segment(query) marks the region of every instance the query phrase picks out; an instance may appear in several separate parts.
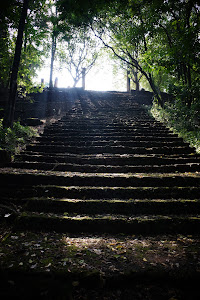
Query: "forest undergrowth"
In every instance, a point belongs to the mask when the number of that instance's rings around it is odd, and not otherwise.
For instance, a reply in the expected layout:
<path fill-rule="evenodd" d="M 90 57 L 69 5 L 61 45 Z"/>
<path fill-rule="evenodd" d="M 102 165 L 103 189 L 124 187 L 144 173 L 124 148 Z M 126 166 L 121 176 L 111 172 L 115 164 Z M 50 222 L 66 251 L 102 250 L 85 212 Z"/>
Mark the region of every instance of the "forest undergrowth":
<path fill-rule="evenodd" d="M 11 156 L 15 156 L 14 155 L 19 153 L 22 148 L 35 136 L 37 135 L 37 130 L 32 127 L 26 126 L 21 125 L 19 121 L 15 122 L 14 123 L 13 128 L 3 128 L 2 121 L 3 121 L 1 118 L 0 123 L 0 150 L 5 150 L 11 154 Z"/>
<path fill-rule="evenodd" d="M 157 120 L 160 121 L 174 132 L 184 139 L 184 141 L 189 143 L 191 147 L 194 147 L 199 154 L 200 152 L 200 104 L 193 104 L 190 108 L 182 103 L 182 102 L 178 100 L 173 103 L 165 103 L 164 108 L 155 103 L 153 105 L 149 110 L 150 114 Z"/>

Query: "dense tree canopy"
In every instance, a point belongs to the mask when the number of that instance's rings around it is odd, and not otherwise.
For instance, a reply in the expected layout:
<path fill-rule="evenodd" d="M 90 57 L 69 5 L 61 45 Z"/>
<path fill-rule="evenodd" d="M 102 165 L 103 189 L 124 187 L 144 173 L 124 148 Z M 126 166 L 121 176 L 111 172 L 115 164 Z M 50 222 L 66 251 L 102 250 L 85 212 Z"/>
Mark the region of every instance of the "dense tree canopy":
<path fill-rule="evenodd" d="M 45 1 L 33 0 L 29 0 L 29 7 L 27 14 L 23 36 L 23 41 L 21 53 L 21 62 L 19 68 L 18 81 L 20 86 L 30 90 L 31 86 L 31 80 L 35 75 L 35 71 L 42 63 L 42 58 L 47 49 L 47 44 L 44 43 L 48 33 L 47 28 L 47 10 L 45 6 Z M 2 0 L 1 5 L 0 14 L 0 63 L 2 67 L 0 69 L 0 87 L 8 87 L 11 68 L 14 56 L 15 46 L 23 1 L 17 0 L 7 0 L 9 1 Z"/>
<path fill-rule="evenodd" d="M 160 104 L 162 104 L 162 100 L 159 95 L 160 91 L 164 91 L 173 93 L 183 98 L 185 103 L 190 106 L 193 101 L 198 101 L 197 96 L 199 93 L 199 32 L 199 14 L 200 8 L 197 1 L 191 0 L 170 0 L 166 1 L 154 0 L 101 1 L 81 1 L 59 0 L 62 16 L 75 25 L 79 26 L 84 23 L 93 28 L 96 35 L 103 42 L 105 46 L 111 49 L 116 56 L 127 64 L 129 69 L 131 69 L 134 76 L 138 72 L 146 77 Z"/>
<path fill-rule="evenodd" d="M 12 62 L 12 58 L 14 50 L 15 40 L 16 42 L 15 30 L 17 29 L 20 12 L 21 4 L 19 1 L 15 0 L 10 0 L 6 1 L 2 0 L 0 4 L 0 66 L 1 64 L 0 73 L 0 87 L 8 87 L 9 81 L 9 75 L 11 67 Z"/>
<path fill-rule="evenodd" d="M 6 47 L 6 49 L 1 51 L 1 65 L 7 67 L 7 72 L 2 72 L 0 86 L 9 88 L 9 94 L 3 123 L 5 127 L 12 127 L 13 123 L 17 88 L 23 89 L 24 86 L 27 89 L 31 86 L 31 79 L 35 74 L 35 69 L 39 64 L 39 60 L 41 56 L 39 48 L 41 44 L 41 38 L 43 35 L 43 31 L 44 23 L 41 27 L 41 20 L 39 15 L 43 13 L 43 9 L 45 5 L 45 0 L 37 0 L 11 1 L 11 5 L 8 9 L 4 0 L 3 0 L 2 5 L 1 25 L 4 30 L 4 36 L 2 39 L 2 47 L 7 44 L 7 45 L 13 41 L 14 47 Z M 13 6 L 16 5 L 16 14 L 13 13 Z M 9 60 L 6 58 L 9 57 Z"/>

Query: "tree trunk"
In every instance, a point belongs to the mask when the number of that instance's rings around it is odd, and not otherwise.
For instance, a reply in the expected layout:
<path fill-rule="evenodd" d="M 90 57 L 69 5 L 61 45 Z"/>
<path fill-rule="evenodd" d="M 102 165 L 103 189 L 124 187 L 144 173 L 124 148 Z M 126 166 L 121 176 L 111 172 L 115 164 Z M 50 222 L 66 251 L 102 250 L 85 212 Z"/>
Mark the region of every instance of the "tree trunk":
<path fill-rule="evenodd" d="M 188 99 L 188 107 L 190 108 L 192 104 L 193 100 L 193 97 L 191 89 L 192 85 L 191 71 L 191 67 L 190 64 L 188 64 L 187 69 L 187 76 L 189 91 L 190 91 Z"/>
<path fill-rule="evenodd" d="M 17 86 L 17 79 L 20 61 L 21 56 L 21 52 L 23 41 L 23 35 L 25 27 L 25 23 L 27 15 L 28 7 L 29 0 L 24 0 L 20 19 L 18 29 L 17 41 L 16 42 L 14 58 L 11 73 L 9 91 L 9 95 L 6 109 L 4 117 L 3 124 L 4 128 L 10 127 L 12 128 L 14 120 L 14 116 L 16 100 Z"/>
<path fill-rule="evenodd" d="M 130 82 L 130 71 L 127 70 L 127 92 L 129 93 L 131 91 Z"/>
<path fill-rule="evenodd" d="M 54 62 L 56 50 L 57 43 L 57 39 L 56 28 L 58 24 L 57 21 L 57 7 L 56 9 L 55 16 L 52 10 L 52 15 L 53 19 L 52 22 L 53 28 L 52 33 L 52 37 L 51 54 L 51 58 L 50 73 L 49 88 L 52 89 L 53 87 L 53 74 Z M 56 22 L 55 20 L 56 17 Z"/>
<path fill-rule="evenodd" d="M 138 73 L 137 68 L 134 72 L 135 82 L 136 87 L 136 91 L 139 91 L 140 90 L 140 86 L 138 77 Z"/>
<path fill-rule="evenodd" d="M 79 80 L 80 79 L 76 80 L 78 79 L 74 79 L 73 89 L 74 88 L 75 88 Z"/>
<path fill-rule="evenodd" d="M 51 59 L 50 74 L 49 87 L 52 88 L 53 88 L 53 68 L 55 55 L 56 47 L 56 38 L 54 32 L 52 34 L 52 44 L 51 55 Z"/>
<path fill-rule="evenodd" d="M 164 102 L 161 96 L 157 90 L 156 86 L 155 85 L 152 77 L 151 74 L 149 74 L 148 79 L 150 85 L 153 91 L 154 95 L 155 96 L 157 100 L 159 105 L 162 107 L 164 107 Z"/>
<path fill-rule="evenodd" d="M 4 60 L 4 53 L 8 53 L 9 49 L 8 45 L 8 41 L 9 37 L 8 30 L 5 18 L 5 16 L 2 10 L 0 8 L 0 61 L 2 64 Z M 5 80 L 4 78 L 0 78 L 0 88 L 5 88 L 7 84 L 6 85 Z"/>

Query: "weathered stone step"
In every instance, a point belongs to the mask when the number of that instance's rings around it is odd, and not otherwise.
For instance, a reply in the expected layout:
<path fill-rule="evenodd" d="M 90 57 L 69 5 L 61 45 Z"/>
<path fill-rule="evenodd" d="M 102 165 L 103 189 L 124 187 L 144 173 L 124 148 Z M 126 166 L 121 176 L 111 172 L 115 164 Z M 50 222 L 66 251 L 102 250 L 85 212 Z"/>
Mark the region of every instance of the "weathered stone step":
<path fill-rule="evenodd" d="M 154 155 L 133 155 L 129 154 L 125 155 L 116 155 L 118 154 L 110 155 L 79 155 L 67 153 L 63 154 L 43 153 L 39 153 L 31 152 L 26 151 L 21 153 L 20 155 L 16 156 L 16 159 L 26 161 L 36 162 L 57 163 L 82 164 L 92 165 L 121 166 L 127 165 L 132 166 L 152 165 L 159 166 L 163 165 L 192 164 L 200 164 L 200 155 L 190 155 L 184 156 L 183 154 L 179 156 L 175 156 L 171 155 L 170 156 Z"/>
<path fill-rule="evenodd" d="M 162 130 L 170 130 L 166 126 L 161 123 L 149 122 L 148 121 L 138 122 L 138 120 L 128 120 L 130 121 L 124 120 L 112 120 L 112 116 L 108 118 L 103 120 L 104 119 L 98 119 L 97 117 L 96 121 L 88 119 L 88 118 L 81 120 L 74 118 L 73 118 L 67 122 L 57 121 L 46 126 L 46 129 L 62 129 L 66 130 L 71 128 L 73 130 L 79 129 L 86 130 L 90 129 L 99 130 L 112 130 L 117 129 L 121 130 L 128 129 L 143 129 L 143 128 L 152 130 L 156 129 L 157 130 L 161 129 Z"/>
<path fill-rule="evenodd" d="M 146 136 L 140 135 L 142 136 L 138 136 L 132 135 L 134 136 L 128 136 L 124 135 L 112 137 L 113 136 L 103 136 L 99 135 L 95 136 L 88 136 L 82 135 L 84 136 L 77 135 L 79 136 L 70 135 L 59 137 L 61 136 L 54 135 L 48 136 L 42 135 L 36 138 L 37 141 L 46 142 L 55 142 L 64 141 L 62 142 L 72 141 L 77 142 L 75 141 L 90 142 L 99 142 L 97 141 L 104 142 L 115 142 L 113 141 L 122 142 L 139 142 L 137 141 L 146 142 L 154 142 L 152 141 L 161 142 L 183 142 L 183 139 L 176 136 L 171 135 L 166 137 L 150 136 L 144 137 Z"/>
<path fill-rule="evenodd" d="M 47 129 L 44 131 L 44 135 L 51 135 L 54 133 L 55 135 L 60 134 L 70 133 L 73 135 L 80 134 L 82 135 L 90 133 L 92 134 L 96 133 L 96 135 L 103 134 L 103 135 L 108 134 L 109 136 L 112 132 L 115 136 L 117 132 L 119 136 L 120 135 L 123 135 L 127 133 L 128 134 L 132 133 L 134 135 L 141 135 L 145 134 L 149 135 L 151 132 L 152 136 L 154 133 L 165 133 L 166 135 L 171 134 L 173 134 L 172 131 L 163 129 L 156 129 L 142 128 L 134 129 L 136 128 L 129 129 L 125 128 L 123 129 L 119 129 L 115 128 L 107 130 L 108 129 L 94 129 L 94 127 L 83 129 L 82 127 L 78 128 L 78 126 L 76 126 L 75 129 L 68 128 L 64 129 L 63 127 L 53 128 L 47 130 Z"/>
<path fill-rule="evenodd" d="M 181 175 L 171 175 L 159 174 L 149 175 L 141 173 L 136 175 L 132 174 L 113 174 L 105 173 L 101 174 L 85 173 L 71 173 L 67 174 L 63 173 L 41 172 L 19 172 L 15 171 L 16 172 L 0 173 L 0 186 L 4 187 L 13 185 L 18 187 L 35 186 L 39 185 L 68 186 L 74 186 L 80 187 L 84 186 L 93 187 L 126 187 L 184 187 L 200 187 L 200 176 L 185 176 L 184 173 Z"/>
<path fill-rule="evenodd" d="M 164 216 L 151 216 L 142 215 L 137 217 L 133 216 L 119 215 L 90 215 L 82 215 L 69 217 L 61 215 L 51 214 L 32 214 L 24 213 L 18 220 L 15 226 L 15 230 L 31 230 L 65 232 L 78 233 L 82 232 L 103 233 L 122 233 L 145 234 L 156 234 L 183 233 L 192 234 L 200 232 L 200 218 L 197 214 L 193 216 L 189 215 L 187 217 L 183 216 L 170 215 Z"/>
<path fill-rule="evenodd" d="M 91 129 L 96 130 L 102 130 L 102 131 L 106 130 L 110 131 L 119 130 L 125 131 L 123 130 L 147 130 L 160 131 L 165 130 L 169 131 L 171 130 L 159 122 L 159 124 L 149 123 L 143 122 L 145 123 L 135 122 L 131 122 L 127 123 L 119 122 L 116 123 L 105 120 L 106 121 L 99 121 L 96 123 L 90 122 L 89 120 L 85 122 L 79 122 L 75 120 L 71 120 L 71 121 L 67 123 L 59 122 L 54 123 L 50 125 L 46 126 L 46 129 L 53 130 L 60 130 L 58 129 L 68 130 L 72 129 L 73 131 L 78 129 L 86 131 Z"/>
<path fill-rule="evenodd" d="M 55 123 L 46 128 L 47 131 L 50 130 L 58 131 L 63 130 L 71 130 L 75 131 L 79 130 L 84 131 L 92 130 L 111 131 L 117 130 L 123 131 L 128 130 L 133 130 L 133 131 L 137 130 L 158 131 L 169 131 L 169 129 L 164 126 L 160 125 L 159 126 L 157 125 L 151 126 L 153 125 L 133 125 L 124 125 L 116 124 L 118 125 L 112 124 L 90 124 L 90 123 L 83 125 L 85 124 L 69 124 Z"/>
<path fill-rule="evenodd" d="M 127 132 L 121 133 L 114 131 L 116 132 L 111 133 L 99 132 L 100 133 L 94 132 L 89 132 L 83 131 L 82 133 L 80 132 L 76 132 L 76 134 L 73 132 L 68 131 L 59 133 L 55 133 L 55 131 L 51 131 L 53 132 L 44 135 L 44 134 L 41 136 L 51 137 L 51 135 L 54 136 L 61 137 L 59 138 L 66 137 L 74 136 L 81 137 L 86 137 L 93 138 L 91 137 L 101 136 L 102 138 L 106 137 L 108 138 L 110 137 L 115 138 L 119 136 L 128 137 L 126 138 L 135 137 L 142 137 L 140 136 L 147 137 L 155 137 L 153 138 L 160 137 L 158 138 L 167 137 L 178 137 L 178 135 L 170 132 L 168 133 L 160 132 Z"/>
<path fill-rule="evenodd" d="M 83 117 L 79 119 L 76 119 L 77 124 L 97 124 L 97 125 L 102 123 L 102 124 L 106 123 L 113 124 L 135 124 L 144 125 L 142 124 L 149 125 L 158 125 L 164 126 L 161 122 L 157 121 L 153 118 L 147 117 L 149 118 L 141 118 L 137 117 L 137 118 L 128 116 L 124 119 L 120 118 L 122 117 L 117 117 L 117 114 L 112 116 L 112 118 L 104 116 L 104 117 L 97 116 L 99 117 L 95 117 L 90 116 L 90 118 L 87 118 Z M 72 124 L 73 121 L 74 123 L 74 117 L 73 117 L 69 114 L 66 116 L 62 117 L 62 119 L 58 120 L 58 125 L 59 123 L 68 124 Z"/>
<path fill-rule="evenodd" d="M 191 153 L 195 153 L 195 149 L 187 146 L 170 147 L 166 146 L 160 147 L 136 147 L 114 146 L 108 146 L 104 147 L 99 146 L 83 147 L 61 146 L 33 144 L 26 147 L 27 151 L 37 152 L 48 153 L 71 153 L 94 154 L 94 153 L 98 154 L 107 153 L 128 154 L 161 154 L 174 154 Z"/>
<path fill-rule="evenodd" d="M 141 125 L 145 124 L 152 125 L 160 125 L 165 126 L 162 122 L 158 121 L 152 117 L 149 117 L 149 116 L 145 118 L 140 116 L 135 115 L 133 116 L 130 115 L 125 118 L 126 119 L 122 118 L 120 114 L 116 112 L 111 117 L 108 111 L 108 115 L 104 114 L 89 113 L 90 115 L 87 114 L 80 117 L 76 119 L 76 122 L 82 124 L 95 124 L 93 125 L 103 124 L 106 122 L 109 124 L 117 124 L 115 125 L 121 124 L 137 124 Z M 73 124 L 74 118 L 75 120 L 74 114 L 70 114 L 68 111 L 67 115 L 58 120 L 57 123 L 66 124 Z"/>
<path fill-rule="evenodd" d="M 78 128 L 76 127 L 74 130 L 70 128 L 68 129 L 64 129 L 61 127 L 57 129 L 53 129 L 47 128 L 44 130 L 44 135 L 57 134 L 63 134 L 67 133 L 68 134 L 70 133 L 74 135 L 79 134 L 86 134 L 84 133 L 90 134 L 90 133 L 98 135 L 98 134 L 107 135 L 125 134 L 140 135 L 148 135 L 153 134 L 153 135 L 157 133 L 158 134 L 172 134 L 172 132 L 170 130 L 166 129 L 145 129 L 147 128 L 135 129 L 134 128 L 130 129 L 126 128 L 122 129 L 95 129 L 92 127 L 86 130 L 83 128 L 82 127 Z"/>
<path fill-rule="evenodd" d="M 109 121 L 107 122 L 116 124 L 121 123 L 135 123 L 135 122 L 143 124 L 143 123 L 154 124 L 159 124 L 163 125 L 163 123 L 159 121 L 148 115 L 145 119 L 144 115 L 140 116 L 131 116 L 131 114 L 127 115 L 125 119 L 121 117 L 121 114 L 120 114 L 116 111 L 111 118 L 109 112 L 101 114 L 101 113 L 95 114 L 97 113 L 90 113 L 82 116 L 75 121 L 82 123 L 86 123 L 89 122 L 93 123 L 98 124 L 102 122 Z M 69 112 L 67 112 L 67 114 L 61 118 L 58 122 L 64 122 L 68 123 L 74 120 L 74 115 Z"/>
<path fill-rule="evenodd" d="M 101 186 L 103 187 L 80 186 L 82 187 L 74 186 L 62 186 L 44 185 L 39 186 L 28 187 L 16 186 L 8 186 L 10 187 L 3 186 L 1 189 L 1 198 L 12 197 L 17 197 L 21 199 L 25 197 L 41 197 L 44 195 L 47 197 L 65 198 L 76 199 L 107 199 L 111 198 L 126 199 L 142 199 L 146 198 L 151 199 L 171 199 L 169 198 L 178 199 L 195 199 L 199 197 L 200 191 L 200 187 L 135 187 L 109 187 Z"/>
<path fill-rule="evenodd" d="M 187 172 L 200 172 L 200 163 L 196 163 L 169 165 L 140 165 L 131 166 L 131 165 L 116 166 L 108 165 L 97 165 L 83 164 L 79 164 L 67 163 L 69 164 L 60 163 L 36 162 L 16 162 L 4 164 L 4 167 L 8 167 L 26 169 L 30 169 L 60 171 L 83 172 L 106 173 L 137 173 L 141 172 L 154 173 L 164 173 Z"/>
<path fill-rule="evenodd" d="M 72 213 L 83 214 L 100 214 L 98 213 L 111 214 L 138 215 L 144 214 L 149 215 L 156 214 L 161 215 L 174 214 L 178 215 L 185 214 L 200 214 L 200 200 L 196 200 L 168 199 L 164 200 L 156 199 L 149 200 L 145 199 L 135 200 L 122 200 L 118 199 L 98 200 L 90 199 L 86 200 L 74 199 L 62 199 L 34 198 L 22 199 L 24 200 L 22 202 L 27 203 L 24 207 L 25 211 L 42 212 L 62 213 L 66 213 L 65 215 Z"/>
<path fill-rule="evenodd" d="M 45 145 L 49 146 L 53 145 L 60 146 L 83 147 L 100 146 L 104 147 L 111 146 L 116 146 L 137 147 L 161 147 L 168 146 L 166 147 L 185 146 L 189 146 L 189 143 L 185 143 L 182 141 L 173 141 L 171 142 L 163 140 L 163 141 L 112 141 L 74 141 L 69 139 L 68 141 L 62 141 L 64 140 L 57 141 L 53 141 L 49 140 L 49 141 L 38 140 L 38 143 L 34 144 L 36 145 L 40 145 L 45 146 Z"/>

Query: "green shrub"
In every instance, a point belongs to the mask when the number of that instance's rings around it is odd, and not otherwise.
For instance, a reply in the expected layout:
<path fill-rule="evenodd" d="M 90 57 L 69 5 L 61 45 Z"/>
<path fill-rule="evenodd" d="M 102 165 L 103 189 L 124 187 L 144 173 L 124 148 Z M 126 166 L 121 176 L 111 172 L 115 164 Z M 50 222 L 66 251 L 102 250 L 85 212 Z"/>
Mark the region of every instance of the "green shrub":
<path fill-rule="evenodd" d="M 0 149 L 4 149 L 11 153 L 13 155 L 19 153 L 20 150 L 30 141 L 32 137 L 37 135 L 37 134 L 36 130 L 30 127 L 26 126 L 22 126 L 19 121 L 14 123 L 13 128 L 6 128 L 4 129 L 2 124 L 2 120 L 0 120 Z"/>
<path fill-rule="evenodd" d="M 189 108 L 185 105 L 179 100 L 178 100 L 173 103 L 165 103 L 164 109 L 154 103 L 150 111 L 151 115 L 156 119 L 162 122 L 174 132 L 176 133 L 192 146 L 196 148 L 197 153 L 200 153 L 200 118 L 199 120 L 200 112 L 200 103 L 195 103 Z"/>

